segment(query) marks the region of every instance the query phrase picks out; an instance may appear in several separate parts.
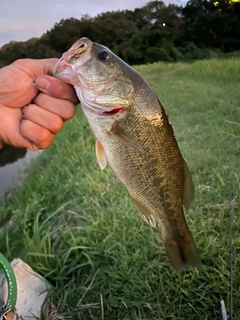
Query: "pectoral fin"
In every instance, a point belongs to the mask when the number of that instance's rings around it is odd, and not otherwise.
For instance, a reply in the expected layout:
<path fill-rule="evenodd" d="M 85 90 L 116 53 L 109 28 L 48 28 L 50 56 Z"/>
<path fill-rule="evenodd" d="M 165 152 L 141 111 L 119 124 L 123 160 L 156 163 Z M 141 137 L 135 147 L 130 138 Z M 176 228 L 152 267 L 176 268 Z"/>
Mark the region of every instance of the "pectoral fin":
<path fill-rule="evenodd" d="M 184 184 L 182 201 L 184 206 L 186 210 L 190 208 L 194 201 L 194 187 L 192 179 L 191 174 L 185 161 L 184 162 Z"/>
<path fill-rule="evenodd" d="M 141 203 L 138 200 L 134 199 L 130 194 L 130 196 L 138 211 L 138 212 L 144 221 L 147 222 L 150 226 L 155 227 L 156 227 L 156 220 L 154 216 L 152 215 L 151 211 L 147 208 Z"/>
<path fill-rule="evenodd" d="M 122 143 L 128 147 L 134 148 L 135 149 L 143 153 L 144 151 L 140 144 L 139 145 L 138 141 L 122 128 L 116 124 L 114 124 L 110 133 L 111 133 L 118 137 L 118 138 Z"/>
<path fill-rule="evenodd" d="M 106 155 L 103 148 L 102 144 L 97 140 L 96 141 L 96 145 L 95 143 L 96 151 L 96 155 L 98 163 L 102 171 L 106 166 L 107 162 L 107 160 Z"/>

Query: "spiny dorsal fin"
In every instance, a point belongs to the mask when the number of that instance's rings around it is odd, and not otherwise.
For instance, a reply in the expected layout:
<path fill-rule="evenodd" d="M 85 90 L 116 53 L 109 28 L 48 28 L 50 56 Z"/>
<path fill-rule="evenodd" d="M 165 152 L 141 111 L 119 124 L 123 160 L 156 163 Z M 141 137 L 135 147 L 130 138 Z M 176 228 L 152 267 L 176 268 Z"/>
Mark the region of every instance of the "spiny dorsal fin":
<path fill-rule="evenodd" d="M 98 163 L 102 171 L 106 166 L 107 162 L 107 158 L 102 145 L 97 139 L 96 141 L 96 145 L 95 143 L 96 151 L 96 155 Z"/>
<path fill-rule="evenodd" d="M 192 179 L 191 174 L 185 161 L 184 162 L 184 179 L 183 194 L 182 201 L 184 206 L 186 210 L 190 208 L 194 201 L 194 187 Z"/>

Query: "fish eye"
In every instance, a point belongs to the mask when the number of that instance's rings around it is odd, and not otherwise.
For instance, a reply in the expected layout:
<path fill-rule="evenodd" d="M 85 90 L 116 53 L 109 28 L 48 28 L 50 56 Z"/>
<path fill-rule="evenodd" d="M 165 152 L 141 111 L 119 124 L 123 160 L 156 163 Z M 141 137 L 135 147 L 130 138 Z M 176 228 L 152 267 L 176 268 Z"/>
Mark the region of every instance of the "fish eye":
<path fill-rule="evenodd" d="M 109 55 L 108 51 L 104 50 L 103 50 L 99 52 L 98 54 L 98 58 L 100 61 L 104 61 L 103 62 L 108 60 L 109 56 Z"/>

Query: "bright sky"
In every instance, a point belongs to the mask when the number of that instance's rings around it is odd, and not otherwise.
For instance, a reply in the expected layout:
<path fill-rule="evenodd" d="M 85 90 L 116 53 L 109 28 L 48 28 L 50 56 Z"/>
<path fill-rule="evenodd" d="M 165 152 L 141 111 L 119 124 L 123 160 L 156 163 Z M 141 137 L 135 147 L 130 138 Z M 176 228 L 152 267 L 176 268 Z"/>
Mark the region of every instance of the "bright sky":
<path fill-rule="evenodd" d="M 33 37 L 39 37 L 48 30 L 50 30 L 54 25 L 62 19 L 65 19 L 73 17 L 78 19 L 84 14 L 90 14 L 92 17 L 101 12 L 129 9 L 131 10 L 137 7 L 141 7 L 146 4 L 150 0 L 0 0 L 0 47 L 5 44 L 13 40 L 18 41 L 25 41 Z M 168 1 L 164 3 L 175 3 L 182 6 L 186 1 L 178 0 Z"/>

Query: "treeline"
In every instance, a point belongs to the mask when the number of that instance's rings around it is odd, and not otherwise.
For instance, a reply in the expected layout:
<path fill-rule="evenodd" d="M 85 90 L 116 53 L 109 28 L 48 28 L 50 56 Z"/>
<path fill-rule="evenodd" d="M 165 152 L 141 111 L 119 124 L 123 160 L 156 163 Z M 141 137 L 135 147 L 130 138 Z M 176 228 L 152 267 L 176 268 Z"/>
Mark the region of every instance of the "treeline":
<path fill-rule="evenodd" d="M 62 20 L 39 38 L 34 38 L 24 42 L 18 42 L 12 41 L 1 48 L 0 53 L 0 67 L 11 63 L 19 58 L 37 58 L 60 57 L 63 52 L 69 49 L 74 42 L 82 37 L 87 37 L 96 42 L 103 44 L 111 49 L 128 63 L 135 64 L 151 63 L 157 61 L 177 61 L 182 60 L 189 61 L 217 56 L 221 52 L 230 52 L 240 49 L 240 0 L 190 0 L 184 8 L 173 4 L 166 5 L 161 1 L 151 1 L 144 6 L 133 11 L 129 10 L 102 13 L 94 17 L 85 15 L 78 19 L 73 18 Z"/>

